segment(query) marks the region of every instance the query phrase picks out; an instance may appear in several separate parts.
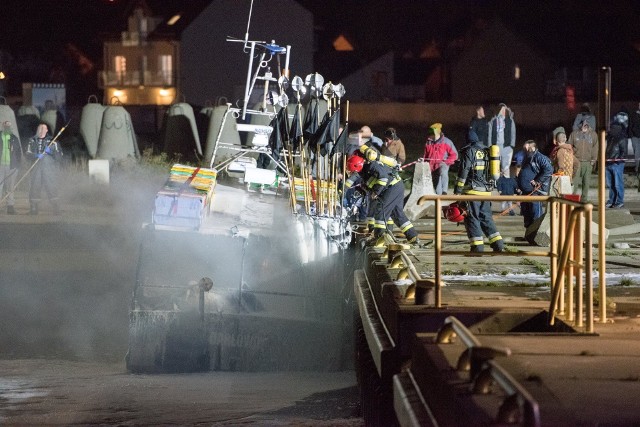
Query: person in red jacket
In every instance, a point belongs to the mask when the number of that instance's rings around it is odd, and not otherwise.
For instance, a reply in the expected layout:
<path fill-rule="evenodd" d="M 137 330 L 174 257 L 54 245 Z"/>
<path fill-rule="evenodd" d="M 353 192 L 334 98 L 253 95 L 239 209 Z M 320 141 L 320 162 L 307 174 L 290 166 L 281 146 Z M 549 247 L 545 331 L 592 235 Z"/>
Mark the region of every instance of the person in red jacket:
<path fill-rule="evenodd" d="M 430 167 L 435 193 L 439 195 L 444 194 L 446 195 L 449 187 L 449 168 L 458 159 L 458 154 L 453 142 L 442 133 L 442 124 L 438 123 L 434 123 L 429 128 L 423 159 L 428 162 Z"/>

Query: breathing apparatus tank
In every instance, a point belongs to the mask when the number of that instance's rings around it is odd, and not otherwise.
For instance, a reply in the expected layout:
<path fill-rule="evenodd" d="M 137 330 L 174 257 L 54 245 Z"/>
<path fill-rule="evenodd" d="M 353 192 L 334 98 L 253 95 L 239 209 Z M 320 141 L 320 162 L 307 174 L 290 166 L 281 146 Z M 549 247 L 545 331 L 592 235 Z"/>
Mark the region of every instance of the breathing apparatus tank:
<path fill-rule="evenodd" d="M 494 185 L 500 177 L 500 151 L 498 145 L 489 145 L 489 169 L 487 178 L 490 183 L 491 181 Z"/>
<path fill-rule="evenodd" d="M 365 158 L 370 162 L 376 161 L 381 163 L 392 168 L 399 166 L 397 162 L 394 158 L 380 154 L 377 150 L 366 145 L 362 145 L 359 149 L 362 154 L 364 154 Z"/>

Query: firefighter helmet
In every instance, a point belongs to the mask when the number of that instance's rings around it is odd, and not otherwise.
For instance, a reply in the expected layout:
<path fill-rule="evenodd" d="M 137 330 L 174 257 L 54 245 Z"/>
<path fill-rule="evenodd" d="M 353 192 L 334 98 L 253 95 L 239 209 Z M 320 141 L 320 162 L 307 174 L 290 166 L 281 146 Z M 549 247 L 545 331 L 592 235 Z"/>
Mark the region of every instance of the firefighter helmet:
<path fill-rule="evenodd" d="M 446 217 L 449 221 L 457 223 L 463 222 L 466 212 L 463 208 L 459 202 L 454 202 L 446 207 L 445 214 Z"/>
<path fill-rule="evenodd" d="M 347 159 L 347 163 L 346 166 L 348 171 L 353 173 L 354 172 L 361 172 L 365 161 L 362 157 L 356 155 L 352 155 Z"/>

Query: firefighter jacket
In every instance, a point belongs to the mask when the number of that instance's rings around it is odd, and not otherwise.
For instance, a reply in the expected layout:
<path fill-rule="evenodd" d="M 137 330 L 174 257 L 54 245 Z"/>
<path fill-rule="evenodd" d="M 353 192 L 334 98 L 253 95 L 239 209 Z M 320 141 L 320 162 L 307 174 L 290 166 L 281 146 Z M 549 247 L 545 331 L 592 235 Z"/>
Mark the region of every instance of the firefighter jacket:
<path fill-rule="evenodd" d="M 471 141 L 471 143 L 462 148 L 459 169 L 454 191 L 455 194 L 461 194 L 490 195 L 493 187 L 487 178 L 489 167 L 489 154 L 487 148 L 482 145 L 477 139 Z"/>
<path fill-rule="evenodd" d="M 379 196 L 389 187 L 401 181 L 399 176 L 395 169 L 389 167 L 379 162 L 376 161 L 372 162 L 365 162 L 361 172 L 352 174 L 345 182 L 345 187 L 350 188 L 360 183 L 372 194 Z"/>

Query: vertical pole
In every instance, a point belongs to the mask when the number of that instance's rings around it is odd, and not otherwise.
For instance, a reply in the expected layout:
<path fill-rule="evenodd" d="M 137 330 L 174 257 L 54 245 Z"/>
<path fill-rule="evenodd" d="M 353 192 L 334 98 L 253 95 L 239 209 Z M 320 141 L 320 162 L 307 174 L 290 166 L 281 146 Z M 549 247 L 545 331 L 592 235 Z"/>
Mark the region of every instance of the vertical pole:
<path fill-rule="evenodd" d="M 592 205 L 588 204 L 586 209 L 585 246 L 585 288 L 587 292 L 587 299 L 586 303 L 587 313 L 587 323 L 586 330 L 589 334 L 593 332 L 593 280 L 592 276 L 593 268 L 592 228 Z"/>
<path fill-rule="evenodd" d="M 566 286 L 566 314 L 569 321 L 574 321 L 574 273 L 577 268 L 573 262 L 576 260 L 575 251 L 576 242 L 580 239 L 575 237 L 579 235 L 579 226 L 581 222 L 582 214 L 580 215 L 573 230 L 567 230 L 567 238 L 571 240 L 569 259 L 570 261 L 567 265 L 565 276 L 567 285 Z M 575 211 L 572 205 L 567 205 L 567 208 L 570 214 Z"/>
<path fill-rule="evenodd" d="M 246 116 L 246 112 L 252 85 L 251 80 L 252 71 L 254 54 L 255 50 L 255 42 L 252 40 L 251 45 L 249 63 L 245 88 L 244 100 L 242 112 L 242 119 L 244 120 Z"/>
<path fill-rule="evenodd" d="M 441 240 L 441 236 L 442 222 L 441 217 L 442 209 L 440 197 L 435 198 L 435 248 L 434 259 L 435 281 L 436 290 L 435 295 L 435 307 L 440 309 L 441 305 L 441 251 L 442 247 Z"/>
<path fill-rule="evenodd" d="M 559 289 L 558 290 L 559 294 L 558 305 L 556 308 L 559 315 L 565 315 L 565 298 L 564 291 L 565 293 L 566 270 L 566 265 L 558 269 L 557 273 L 559 277 L 558 284 Z M 562 248 L 568 238 L 567 228 L 569 220 L 567 205 L 563 203 L 558 203 L 561 218 L 560 225 L 560 241 L 559 248 Z"/>
<path fill-rule="evenodd" d="M 558 236 L 559 230 L 559 207 L 556 199 L 552 198 L 550 202 L 550 213 L 551 211 L 550 221 L 551 235 L 549 259 L 550 265 L 550 282 L 552 287 L 556 280 L 557 272 L 557 268 L 559 257 L 559 240 Z"/>
<path fill-rule="evenodd" d="M 583 287 L 584 283 L 582 274 L 586 272 L 586 261 L 584 258 L 585 251 L 583 238 L 585 235 L 585 218 L 588 216 L 585 210 L 579 217 L 579 225 L 576 231 L 576 259 L 579 263 L 579 267 L 576 267 L 575 271 L 576 281 L 576 318 L 575 323 L 577 327 L 583 327 L 583 319 L 584 313 L 583 309 L 584 299 L 584 292 Z M 591 248 L 586 247 L 589 252 Z"/>
<path fill-rule="evenodd" d="M 285 67 L 283 74 L 285 76 L 288 78 L 289 78 L 289 73 L 290 73 L 289 69 L 290 55 L 291 46 L 287 44 L 286 48 Z"/>
<path fill-rule="evenodd" d="M 606 268 L 605 247 L 606 243 L 605 238 L 605 189 L 606 133 L 608 129 L 610 113 L 611 83 L 611 67 L 603 67 L 599 70 L 598 81 L 598 118 L 599 152 L 598 167 L 599 173 L 598 192 L 599 214 L 598 253 L 599 273 L 600 323 L 606 323 Z M 592 286 L 590 283 L 586 286 Z"/>

